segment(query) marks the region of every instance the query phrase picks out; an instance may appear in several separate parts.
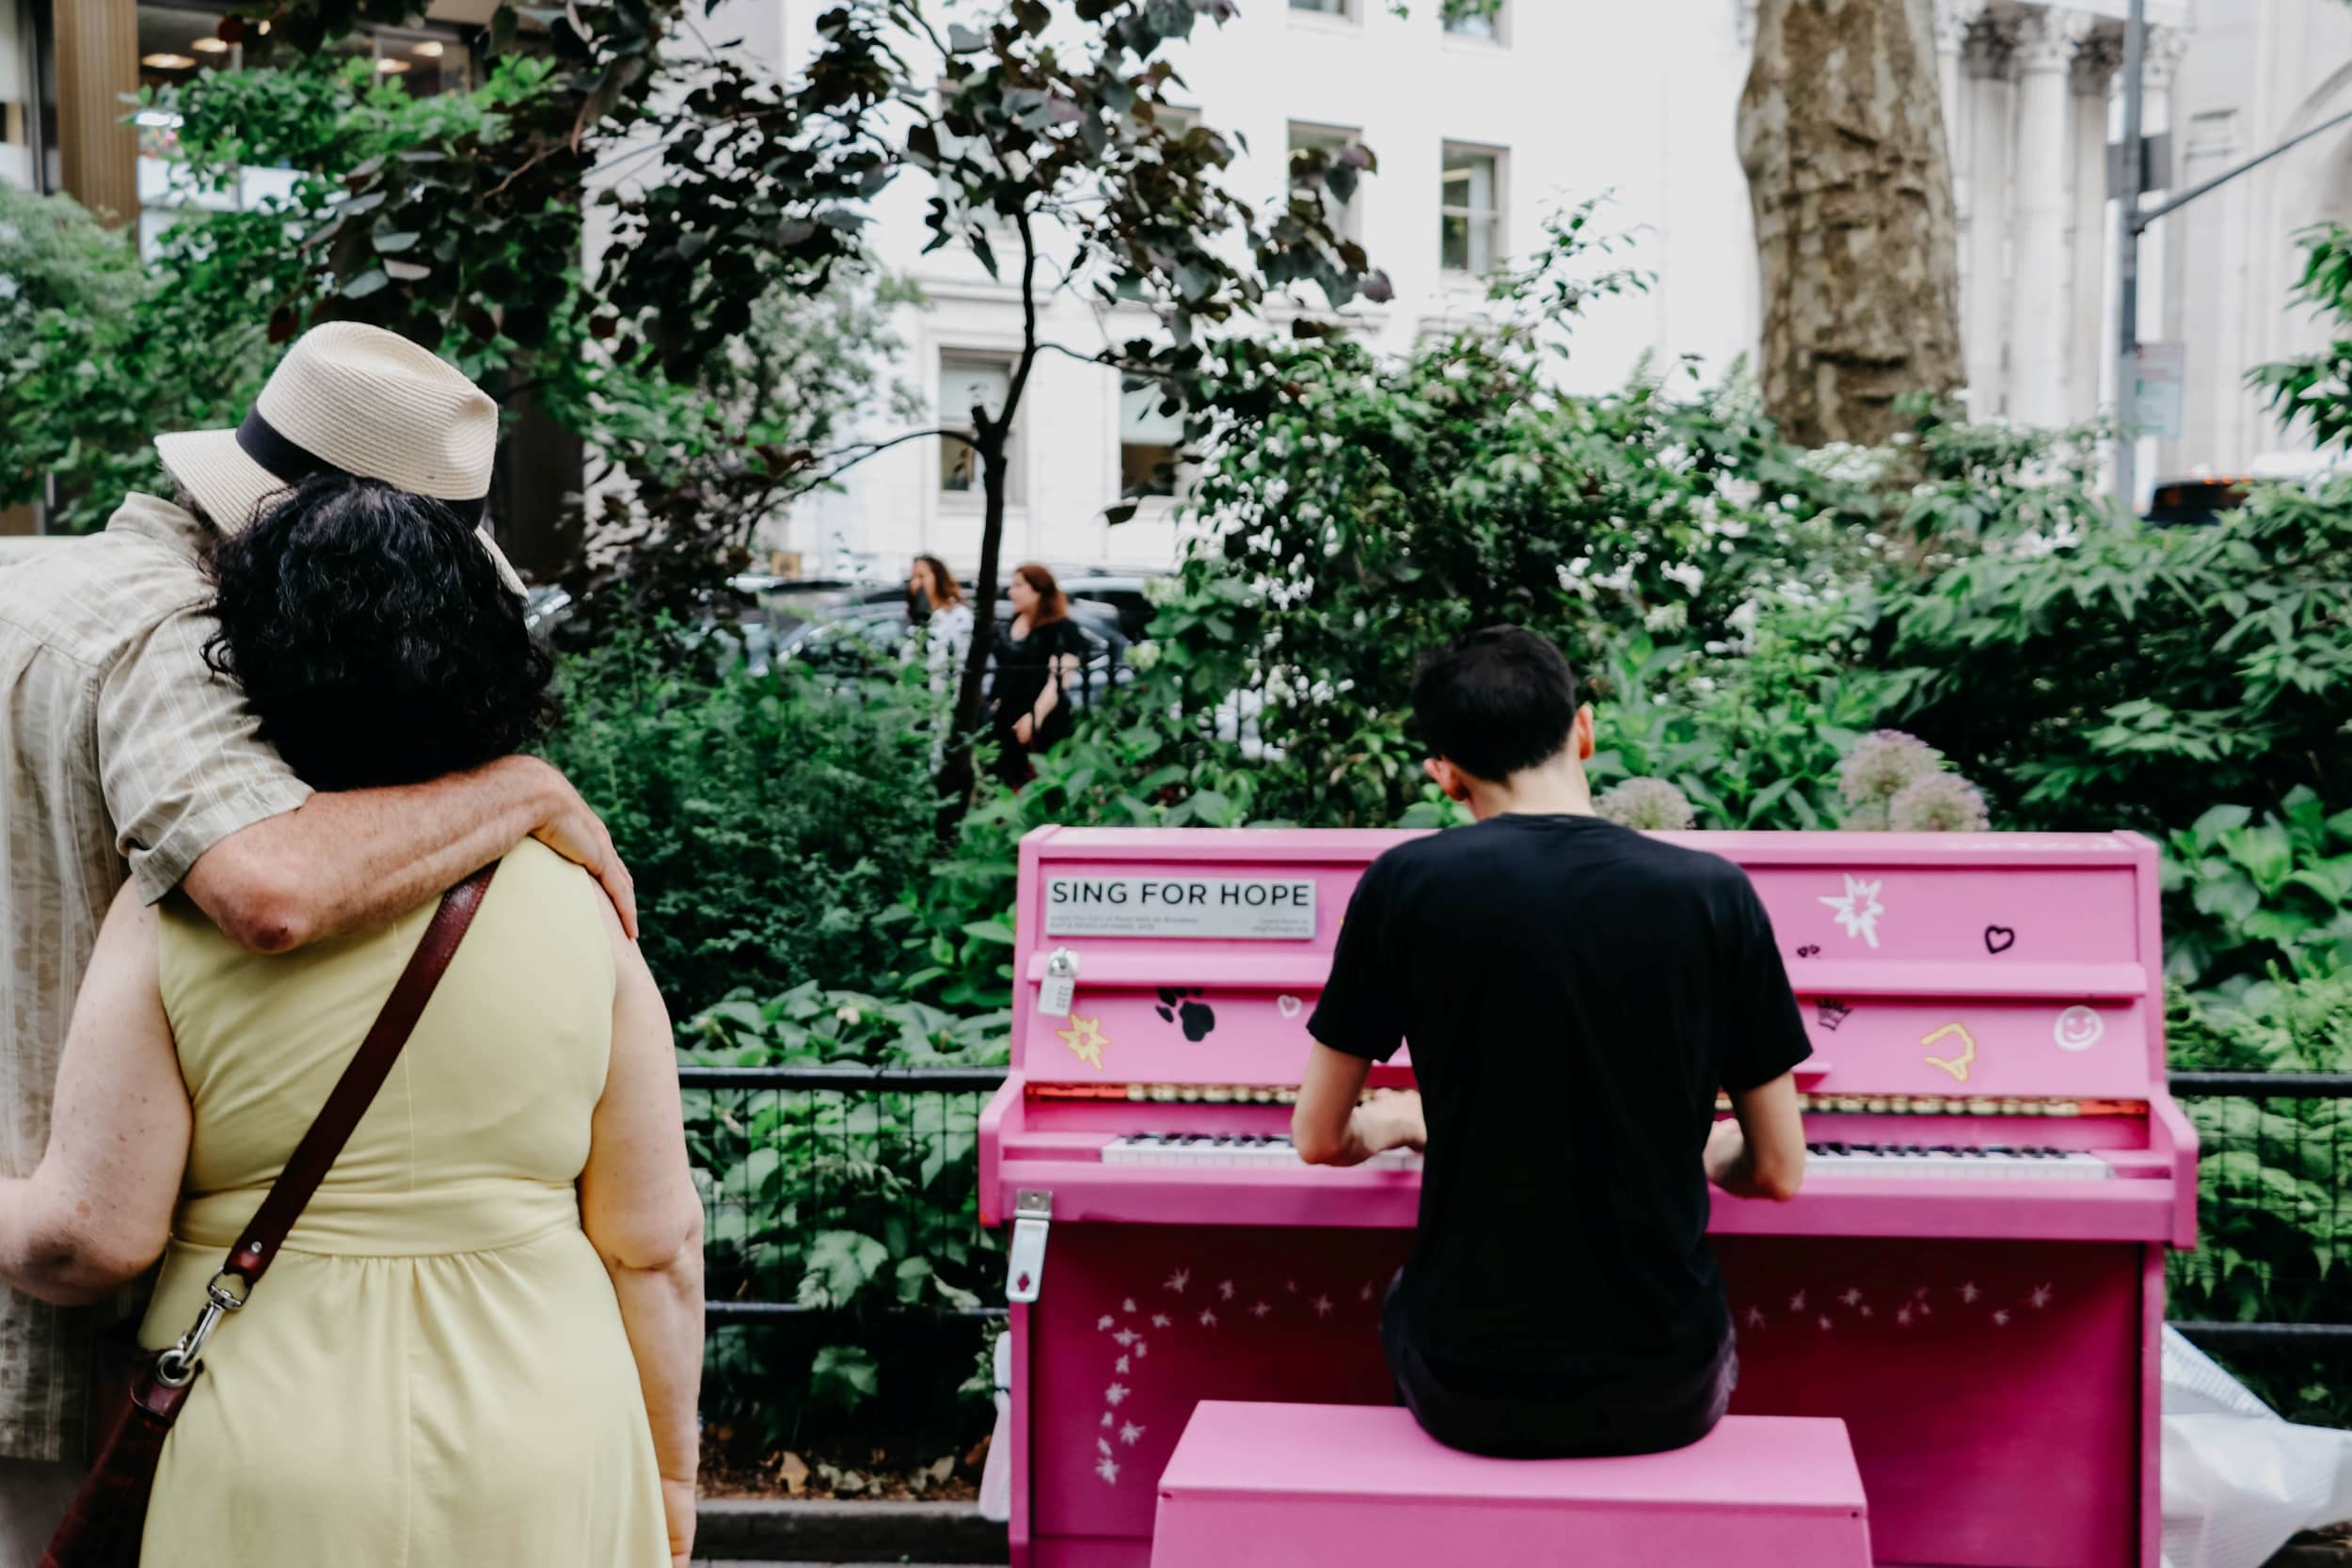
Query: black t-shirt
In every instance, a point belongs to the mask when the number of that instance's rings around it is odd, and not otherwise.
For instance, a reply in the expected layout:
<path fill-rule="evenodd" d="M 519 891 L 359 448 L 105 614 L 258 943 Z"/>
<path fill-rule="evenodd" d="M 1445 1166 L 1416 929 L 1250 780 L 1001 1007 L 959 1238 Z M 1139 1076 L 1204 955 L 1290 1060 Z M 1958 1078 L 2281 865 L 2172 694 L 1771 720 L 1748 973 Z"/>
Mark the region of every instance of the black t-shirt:
<path fill-rule="evenodd" d="M 1526 1378 L 1575 1379 L 1687 1363 L 1712 1352 L 1727 1325 L 1721 1280 L 1704 1234 L 1710 1205 L 1701 1160 L 1719 1086 L 1736 1093 L 1769 1083 L 1811 1054 L 1765 910 L 1743 871 L 1724 859 L 1645 837 L 1594 816 L 1505 816 L 1400 845 L 1371 864 L 1354 894 L 1311 1030 L 1317 1041 L 1348 1053 L 1384 1061 L 1408 1040 L 1429 1130 L 1416 1241 L 1389 1310 L 1432 1365 Z"/>

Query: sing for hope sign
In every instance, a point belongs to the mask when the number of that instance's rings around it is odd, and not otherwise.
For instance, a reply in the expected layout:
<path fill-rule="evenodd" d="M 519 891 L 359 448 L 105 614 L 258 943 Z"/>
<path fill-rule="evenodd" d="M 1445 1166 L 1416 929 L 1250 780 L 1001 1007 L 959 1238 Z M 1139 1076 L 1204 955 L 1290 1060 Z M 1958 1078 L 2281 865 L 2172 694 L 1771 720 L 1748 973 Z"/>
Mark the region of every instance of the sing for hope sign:
<path fill-rule="evenodd" d="M 1168 876 L 1095 878 L 1064 875 L 1047 878 L 1045 933 L 1049 936 L 1112 936 L 1281 940 L 1312 940 L 1316 934 L 1316 887 L 1312 879 L 1291 878 L 1224 879 Z"/>

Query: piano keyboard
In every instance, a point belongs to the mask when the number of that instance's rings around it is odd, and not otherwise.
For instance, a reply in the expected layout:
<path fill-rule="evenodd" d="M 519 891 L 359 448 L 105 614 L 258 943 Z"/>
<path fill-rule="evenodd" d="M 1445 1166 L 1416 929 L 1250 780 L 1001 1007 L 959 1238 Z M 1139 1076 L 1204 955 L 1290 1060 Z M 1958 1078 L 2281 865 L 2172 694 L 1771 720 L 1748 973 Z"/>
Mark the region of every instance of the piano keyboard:
<path fill-rule="evenodd" d="M 1807 1177 L 2020 1180 L 2104 1180 L 2113 1175 L 2110 1165 L 2093 1154 L 2042 1147 L 1900 1145 L 1833 1141 L 1808 1144 Z M 1117 1138 L 1104 1146 L 1101 1157 L 1104 1164 L 1279 1169 L 1305 1169 L 1287 1134 L 1144 1132 Z M 1422 1156 L 1414 1150 L 1390 1150 L 1365 1163 L 1370 1169 L 1420 1169 Z"/>
<path fill-rule="evenodd" d="M 1102 1157 L 1105 1164 L 1165 1166 L 1211 1166 L 1270 1169 L 1308 1169 L 1296 1154 L 1289 1135 L 1278 1133 L 1143 1133 L 1118 1138 L 1104 1147 Z M 1408 1149 L 1391 1149 L 1364 1162 L 1364 1169 L 1420 1169 L 1422 1154 Z"/>
<path fill-rule="evenodd" d="M 1902 1145 L 1832 1141 L 1808 1144 L 1806 1179 L 1856 1177 L 1927 1180 L 2105 1180 L 2113 1174 L 2107 1163 L 2092 1154 L 2049 1148 L 2034 1148 Z"/>

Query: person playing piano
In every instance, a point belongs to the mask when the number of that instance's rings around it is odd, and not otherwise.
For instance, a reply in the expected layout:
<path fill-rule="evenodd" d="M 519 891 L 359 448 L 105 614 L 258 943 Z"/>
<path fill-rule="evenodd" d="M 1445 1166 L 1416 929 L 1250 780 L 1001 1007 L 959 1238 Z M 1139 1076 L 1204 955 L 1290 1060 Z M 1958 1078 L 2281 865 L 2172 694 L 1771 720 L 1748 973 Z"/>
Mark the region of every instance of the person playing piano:
<path fill-rule="evenodd" d="M 1708 1180 L 1740 1197 L 1787 1201 L 1799 1190 L 1806 1153 L 1791 1070 L 1811 1053 L 1765 910 L 1742 870 L 1723 858 L 1622 829 L 1596 816 L 1582 763 L 1594 751 L 1592 716 L 1560 651 L 1532 631 L 1502 626 L 1479 632 L 1422 664 L 1411 699 L 1432 777 L 1477 823 L 1393 847 L 1370 865 L 1353 895 L 1311 1030 L 1315 1042 L 1295 1110 L 1294 1145 L 1308 1163 L 1348 1165 L 1399 1146 L 1426 1149 L 1415 1246 L 1386 1296 L 1380 1335 L 1402 1400 L 1427 1433 L 1449 1447 L 1496 1457 L 1563 1457 L 1661 1451 L 1696 1442 L 1722 1418 L 1738 1373 L 1732 1324 L 1708 1241 Z M 1371 1069 L 1408 1041 L 1418 1090 L 1361 1096 Z M 1715 1120 L 1718 1086 L 1730 1094 L 1734 1118 Z"/>

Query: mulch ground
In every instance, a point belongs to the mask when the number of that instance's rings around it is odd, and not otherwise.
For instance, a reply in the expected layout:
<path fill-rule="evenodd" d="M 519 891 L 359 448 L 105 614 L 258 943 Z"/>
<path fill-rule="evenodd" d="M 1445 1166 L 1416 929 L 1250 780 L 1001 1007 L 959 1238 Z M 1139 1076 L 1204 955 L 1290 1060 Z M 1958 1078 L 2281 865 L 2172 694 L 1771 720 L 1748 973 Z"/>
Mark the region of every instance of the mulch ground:
<path fill-rule="evenodd" d="M 942 1455 L 923 1463 L 882 1449 L 745 1454 L 723 1428 L 706 1431 L 699 1491 L 709 1498 L 815 1498 L 854 1500 L 971 1501 L 977 1498 L 978 1481 L 990 1441 L 986 1436 L 965 1453 Z"/>

